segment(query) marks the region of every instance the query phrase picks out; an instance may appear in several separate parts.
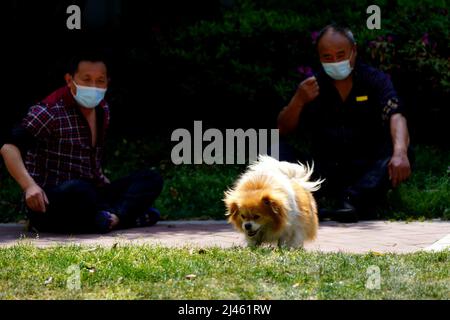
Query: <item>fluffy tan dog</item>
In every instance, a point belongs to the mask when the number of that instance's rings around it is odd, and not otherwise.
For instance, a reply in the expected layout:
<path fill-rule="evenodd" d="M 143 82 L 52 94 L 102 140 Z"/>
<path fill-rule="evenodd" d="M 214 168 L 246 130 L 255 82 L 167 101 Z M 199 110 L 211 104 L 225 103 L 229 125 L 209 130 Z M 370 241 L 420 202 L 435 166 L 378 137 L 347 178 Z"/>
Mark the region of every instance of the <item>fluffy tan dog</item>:
<path fill-rule="evenodd" d="M 317 208 L 312 192 L 318 190 L 323 180 L 315 181 L 309 181 L 313 170 L 308 166 L 286 162 L 281 162 L 269 156 L 259 156 L 258 160 L 248 167 L 247 171 L 238 179 L 233 188 L 226 191 L 224 200 L 227 210 L 228 221 L 234 225 L 237 230 L 244 233 L 249 246 L 257 246 L 263 243 L 276 243 L 281 247 L 303 247 L 304 241 L 315 239 L 318 227 Z"/>

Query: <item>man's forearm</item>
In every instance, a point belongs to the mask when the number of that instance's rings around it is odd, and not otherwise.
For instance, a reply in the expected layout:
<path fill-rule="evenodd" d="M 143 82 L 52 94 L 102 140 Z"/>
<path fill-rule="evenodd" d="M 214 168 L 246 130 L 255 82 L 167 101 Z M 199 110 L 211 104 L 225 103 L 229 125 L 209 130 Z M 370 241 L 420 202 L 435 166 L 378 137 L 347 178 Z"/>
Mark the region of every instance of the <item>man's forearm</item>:
<path fill-rule="evenodd" d="M 300 114 L 303 109 L 304 105 L 296 94 L 291 100 L 290 102 L 280 113 L 277 121 L 279 130 L 281 135 L 287 134 L 293 131 L 297 127 L 299 119 Z"/>
<path fill-rule="evenodd" d="M 407 153 L 410 141 L 406 118 L 400 114 L 394 114 L 390 120 L 390 129 L 393 146 L 393 152 L 398 154 L 399 153 Z"/>
<path fill-rule="evenodd" d="M 34 179 L 30 175 L 25 167 L 20 151 L 15 145 L 10 144 L 6 144 L 1 148 L 0 152 L 4 159 L 5 164 L 10 174 L 16 181 L 20 185 L 23 190 L 25 190 L 35 183 Z"/>

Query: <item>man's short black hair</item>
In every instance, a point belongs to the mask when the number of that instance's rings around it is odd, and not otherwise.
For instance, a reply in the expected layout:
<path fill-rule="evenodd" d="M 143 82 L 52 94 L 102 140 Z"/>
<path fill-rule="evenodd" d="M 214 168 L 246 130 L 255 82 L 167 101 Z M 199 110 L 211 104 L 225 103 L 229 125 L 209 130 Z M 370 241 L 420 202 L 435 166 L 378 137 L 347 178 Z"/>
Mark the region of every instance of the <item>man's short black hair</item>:
<path fill-rule="evenodd" d="M 357 44 L 353 35 L 353 34 L 349 28 L 335 23 L 333 23 L 326 26 L 320 31 L 318 36 L 316 39 L 316 47 L 317 47 L 320 40 L 324 35 L 327 31 L 331 30 L 338 33 L 342 35 L 348 39 L 351 45 Z"/>
<path fill-rule="evenodd" d="M 104 50 L 98 49 L 94 49 L 88 50 L 79 51 L 72 55 L 70 59 L 68 64 L 67 71 L 70 75 L 74 76 L 78 69 L 80 62 L 86 61 L 91 62 L 103 62 L 106 66 L 108 71 L 108 61 L 107 56 Z"/>

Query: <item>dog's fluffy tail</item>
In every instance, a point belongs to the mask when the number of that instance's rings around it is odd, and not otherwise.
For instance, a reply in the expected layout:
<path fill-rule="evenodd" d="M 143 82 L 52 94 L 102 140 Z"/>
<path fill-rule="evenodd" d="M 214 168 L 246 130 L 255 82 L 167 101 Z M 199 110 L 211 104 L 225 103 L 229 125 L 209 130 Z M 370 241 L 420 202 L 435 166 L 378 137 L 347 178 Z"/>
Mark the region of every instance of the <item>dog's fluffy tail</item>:
<path fill-rule="evenodd" d="M 299 162 L 296 164 L 284 161 L 279 161 L 272 157 L 267 155 L 259 155 L 258 160 L 253 163 L 250 167 L 251 170 L 262 169 L 265 167 L 270 168 L 277 168 L 285 175 L 290 179 L 297 181 L 302 187 L 309 191 L 313 192 L 319 190 L 321 185 L 325 180 L 321 179 L 314 181 L 310 181 L 310 179 L 314 169 L 314 164 L 313 162 L 311 168 L 308 163 L 306 166 Z"/>
<path fill-rule="evenodd" d="M 314 170 L 314 163 L 310 166 L 307 162 L 306 166 L 299 162 L 297 164 L 286 162 L 282 162 L 282 167 L 281 165 L 280 170 L 290 178 L 295 180 L 299 182 L 304 188 L 312 192 L 320 189 L 320 187 L 324 180 L 322 179 L 314 181 L 310 180 Z"/>

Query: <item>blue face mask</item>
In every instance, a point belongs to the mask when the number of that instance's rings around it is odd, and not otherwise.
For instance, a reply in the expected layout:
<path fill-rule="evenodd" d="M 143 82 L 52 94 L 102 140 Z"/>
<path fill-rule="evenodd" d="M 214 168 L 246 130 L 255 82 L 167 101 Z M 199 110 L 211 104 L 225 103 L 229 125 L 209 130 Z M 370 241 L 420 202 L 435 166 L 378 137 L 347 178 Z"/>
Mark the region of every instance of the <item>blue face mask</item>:
<path fill-rule="evenodd" d="M 73 82 L 77 89 L 76 95 L 74 95 L 74 99 L 83 107 L 91 109 L 96 107 L 104 98 L 107 89 L 105 89 L 94 87 L 90 87 L 78 85 L 73 80 Z"/>
<path fill-rule="evenodd" d="M 353 52 L 352 50 L 352 52 L 349 59 L 341 61 L 342 62 L 328 63 L 322 63 L 322 65 L 326 73 L 332 78 L 336 80 L 342 80 L 348 77 L 352 71 L 353 69 L 350 65 L 350 60 L 352 56 Z"/>

